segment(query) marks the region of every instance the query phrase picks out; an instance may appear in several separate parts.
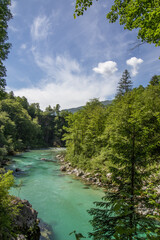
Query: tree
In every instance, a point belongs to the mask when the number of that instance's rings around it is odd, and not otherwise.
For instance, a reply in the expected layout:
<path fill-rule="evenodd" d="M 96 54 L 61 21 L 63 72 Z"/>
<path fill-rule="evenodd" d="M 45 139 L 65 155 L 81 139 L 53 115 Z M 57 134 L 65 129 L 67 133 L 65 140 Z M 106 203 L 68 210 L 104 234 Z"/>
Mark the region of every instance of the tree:
<path fill-rule="evenodd" d="M 149 83 L 149 84 L 153 86 L 158 85 L 160 84 L 160 75 L 154 75 L 151 79 Z"/>
<path fill-rule="evenodd" d="M 74 167 L 79 167 L 85 170 L 87 169 L 91 170 L 93 157 L 98 154 L 101 146 L 101 141 L 99 138 L 103 131 L 105 126 L 105 108 L 102 103 L 97 100 L 99 99 L 93 99 L 86 104 L 83 108 L 73 114 L 69 114 L 67 118 L 68 123 L 68 127 L 65 128 L 66 132 L 64 135 L 64 140 L 66 140 L 67 152 L 66 159 L 71 162 Z"/>
<path fill-rule="evenodd" d="M 0 239 L 12 239 L 13 231 L 12 233 L 13 229 L 12 222 L 14 217 L 15 217 L 18 212 L 18 206 L 17 206 L 12 203 L 13 197 L 9 195 L 9 189 L 13 186 L 14 180 L 11 170 L 6 173 L 5 172 L 3 169 L 0 169 Z"/>
<path fill-rule="evenodd" d="M 109 19 L 111 23 L 112 23 L 116 22 L 119 17 L 119 21 L 120 25 L 124 25 L 124 29 L 132 30 L 137 28 L 139 29 L 137 38 L 139 39 L 143 42 L 152 43 L 156 45 L 154 46 L 160 46 L 160 20 L 159 22 L 160 16 L 160 1 L 158 0 L 151 0 L 153 1 L 147 0 L 115 0 L 113 6 L 112 4 L 111 10 L 107 15 L 107 19 Z M 78 16 L 83 14 L 85 10 L 92 5 L 93 1 L 94 0 L 76 0 L 75 10 L 74 17 Z"/>
<path fill-rule="evenodd" d="M 22 106 L 22 107 L 28 111 L 29 105 L 27 98 L 23 96 L 24 97 L 19 97 L 19 95 L 16 99 L 18 103 L 19 102 Z M 10 93 L 9 92 L 9 94 L 10 94 Z M 14 94 L 13 95 L 14 97 Z"/>
<path fill-rule="evenodd" d="M 55 108 L 54 106 L 54 110 L 55 112 L 57 117 L 59 117 L 60 109 L 60 105 L 58 104 L 56 104 Z"/>
<path fill-rule="evenodd" d="M 13 143 L 14 147 L 13 149 L 16 150 L 22 150 L 28 147 L 29 146 L 36 146 L 36 145 L 40 139 L 39 140 L 39 135 L 41 131 L 39 125 L 36 121 L 32 121 L 32 120 L 28 113 L 26 109 L 24 109 L 22 105 L 17 101 L 12 99 L 5 99 L 1 101 L 0 102 L 0 109 L 1 115 L 4 111 L 6 113 L 2 119 L 4 124 L 2 126 L 3 132 L 7 134 L 4 134 L 7 138 L 14 139 Z M 6 124 L 9 126 L 13 125 L 13 127 L 10 127 L 11 130 L 14 126 L 16 128 L 9 133 L 9 129 Z M 7 120 L 9 118 L 11 121 Z"/>
<path fill-rule="evenodd" d="M 15 92 L 11 91 L 7 94 L 7 98 L 11 99 L 15 99 L 14 93 Z"/>
<path fill-rule="evenodd" d="M 29 115 L 33 118 L 32 119 L 39 116 L 42 111 L 40 109 L 39 103 L 33 103 L 29 105 L 27 110 Z"/>
<path fill-rule="evenodd" d="M 122 77 L 119 82 L 118 84 L 117 95 L 118 96 L 122 96 L 126 93 L 132 90 L 132 81 L 130 80 L 131 78 L 129 73 L 128 70 L 125 70 L 122 75 Z"/>
<path fill-rule="evenodd" d="M 160 91 L 160 87 L 153 86 L 152 89 L 148 87 L 145 91 L 143 87 L 133 90 L 123 97 L 115 101 L 111 107 L 110 113 L 106 122 L 106 128 L 104 134 L 107 139 L 106 148 L 106 157 L 110 163 L 109 171 L 111 174 L 111 179 L 109 182 L 106 195 L 103 202 L 96 202 L 96 208 L 91 209 L 89 212 L 93 217 L 92 223 L 94 230 L 90 235 L 94 237 L 95 240 L 106 239 L 122 239 L 126 240 L 141 239 L 159 239 L 160 235 L 158 231 L 160 228 L 160 222 L 155 223 L 156 215 L 159 215 L 158 202 L 159 196 L 155 190 L 152 196 L 148 187 L 151 182 L 155 189 L 157 178 L 157 174 L 159 170 L 159 154 L 160 146 L 159 142 L 160 132 L 159 128 L 160 120 L 159 116 L 160 108 L 160 102 L 159 97 Z M 155 201 L 158 205 L 154 205 Z M 154 236 L 152 234 L 156 232 Z"/>
<path fill-rule="evenodd" d="M 3 66 L 3 61 L 6 60 L 8 55 L 11 44 L 7 42 L 8 38 L 7 30 L 8 26 L 8 22 L 12 17 L 12 15 L 10 11 L 9 7 L 11 3 L 10 0 L 2 0 L 0 4 L 0 97 L 1 99 L 4 95 L 4 91 L 6 84 L 6 79 L 5 81 L 6 73 L 6 69 L 4 65 Z"/>
<path fill-rule="evenodd" d="M 3 159 L 5 158 L 8 153 L 13 153 L 14 151 L 14 142 L 16 138 L 16 127 L 14 122 L 10 119 L 9 115 L 5 112 L 2 112 L 1 110 L 0 115 L 0 166 L 2 162 L 3 164 Z"/>

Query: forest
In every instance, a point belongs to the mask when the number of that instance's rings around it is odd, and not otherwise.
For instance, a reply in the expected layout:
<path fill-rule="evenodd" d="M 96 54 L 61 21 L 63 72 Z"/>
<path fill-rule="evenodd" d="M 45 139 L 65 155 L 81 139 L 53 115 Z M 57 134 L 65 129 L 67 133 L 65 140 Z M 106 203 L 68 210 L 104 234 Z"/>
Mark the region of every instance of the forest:
<path fill-rule="evenodd" d="M 13 92 L 6 93 L 1 97 L 0 106 L 1 116 L 0 114 L 1 164 L 3 164 L 5 159 L 19 151 L 23 151 L 35 148 L 59 146 L 66 146 L 66 153 L 65 160 L 71 163 L 72 167 L 81 169 L 92 174 L 98 173 L 101 182 L 106 184 L 107 193 L 104 199 L 100 202 L 95 203 L 96 207 L 89 210 L 93 218 L 92 223 L 94 231 L 89 235 L 95 239 L 109 239 L 114 236 L 115 239 L 134 239 L 159 239 L 160 235 L 159 214 L 159 181 L 160 159 L 159 155 L 160 149 L 160 76 L 153 76 L 147 87 L 140 86 L 132 89 L 132 83 L 128 70 L 125 70 L 118 84 L 116 96 L 112 103 L 106 106 L 101 103 L 98 99 L 92 99 L 83 107 L 73 114 L 66 111 L 60 111 L 58 103 L 53 109 L 50 106 L 43 111 L 39 109 L 39 104 L 29 104 L 25 97 L 15 97 Z M 1 196 L 2 203 L 6 198 L 7 192 L 14 182 L 10 172 L 7 175 L 1 172 L 2 176 L 1 183 L 6 190 Z M 2 182 L 5 176 L 7 186 Z M 10 220 L 10 212 L 7 215 Z M 1 226 L 3 233 L 3 223 Z"/>
<path fill-rule="evenodd" d="M 98 174 L 100 181 L 106 184 L 106 193 L 104 198 L 99 202 L 95 202 L 95 208 L 91 208 L 88 212 L 92 217 L 91 223 L 93 227 L 93 231 L 89 233 L 90 238 L 97 240 L 117 239 L 121 240 L 148 239 L 160 239 L 160 132 L 160 75 L 154 75 L 146 87 L 141 85 L 134 89 L 128 70 L 125 70 L 117 86 L 117 93 L 111 104 L 105 106 L 96 98 L 89 101 L 78 111 L 73 114 L 66 111 L 60 111 L 60 104 L 53 107 L 49 106 L 42 112 L 39 103 L 29 103 L 26 97 L 15 96 L 12 91 L 8 93 L 5 88 L 6 86 L 6 70 L 4 63 L 8 56 L 11 45 L 8 41 L 8 33 L 7 35 L 8 21 L 13 17 L 9 9 L 10 1 L 6 0 L 1 2 L 0 9 L 0 126 L 0 236 L 1 239 L 8 239 L 8 236 L 15 236 L 12 227 L 13 216 L 17 214 L 17 209 L 12 203 L 12 197 L 8 192 L 15 182 L 11 171 L 5 172 L 4 166 L 9 156 L 23 151 L 27 151 L 32 149 L 52 147 L 66 147 L 65 161 L 69 162 L 73 168 L 79 168 L 86 172 L 93 174 Z M 123 1 L 125 11 L 121 11 L 121 2 L 116 2 L 108 16 L 112 23 L 118 19 L 118 14 L 121 15 L 120 24 L 126 24 L 126 28 L 130 30 L 139 27 L 140 20 L 135 26 L 132 11 L 128 11 L 128 5 Z M 145 32 L 148 23 L 148 19 L 141 27 L 138 37 L 145 41 L 159 46 L 159 39 L 157 21 L 151 35 L 148 30 Z M 77 1 L 75 13 L 82 15 L 85 10 L 92 5 L 92 1 Z M 84 237 L 80 234 L 75 234 L 77 240 Z M 135 5 L 136 18 L 139 11 Z M 159 6 L 157 0 L 154 5 Z M 134 1 L 129 1 L 132 6 Z M 145 5 L 148 12 L 148 6 Z"/>
<path fill-rule="evenodd" d="M 48 147 L 57 147 L 64 146 L 64 142 L 62 139 L 64 132 L 63 128 L 67 123 L 65 118 L 69 113 L 66 111 L 60 111 L 60 107 L 58 103 L 53 109 L 51 106 L 47 107 L 44 112 L 41 110 L 38 103 L 29 104 L 25 97 L 14 97 L 13 91 L 9 93 L 5 93 L 5 95 L 0 101 L 0 149 L 0 161 L 3 162 L 3 160 L 7 155 L 11 155 L 17 152 L 28 150 L 33 148 Z"/>
<path fill-rule="evenodd" d="M 160 87 L 160 76 L 153 76 L 147 87 L 140 86 L 137 88 L 132 89 L 132 81 L 131 83 L 129 72 L 125 70 L 120 80 L 118 85 L 116 98 L 106 107 L 101 104 L 96 98 L 87 103 L 83 109 L 72 115 L 67 116 L 68 126 L 64 128 L 68 132 L 64 134 L 67 148 L 66 157 L 66 161 L 68 161 L 75 167 L 100 176 L 100 181 L 106 184 L 106 195 L 102 202 L 95 202 L 96 207 L 88 211 L 93 217 L 92 223 L 94 231 L 89 235 L 95 239 L 125 239 L 159 239 L 160 235 L 160 225 L 158 221 L 160 220 L 160 209 L 159 201 L 160 197 L 159 190 L 160 174 L 159 176 L 160 166 L 160 158 L 159 154 L 160 150 Z"/>

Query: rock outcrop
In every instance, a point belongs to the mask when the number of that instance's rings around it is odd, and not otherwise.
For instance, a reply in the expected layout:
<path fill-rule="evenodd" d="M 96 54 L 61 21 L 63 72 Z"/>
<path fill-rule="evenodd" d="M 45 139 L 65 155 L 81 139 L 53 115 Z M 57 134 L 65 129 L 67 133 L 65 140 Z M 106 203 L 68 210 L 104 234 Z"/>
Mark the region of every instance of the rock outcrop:
<path fill-rule="evenodd" d="M 33 209 L 31 204 L 26 200 L 22 200 L 19 198 L 15 197 L 13 201 L 12 202 L 13 205 L 18 205 L 19 212 L 13 220 L 13 228 L 15 233 L 18 234 L 16 239 L 14 240 L 39 240 L 40 238 L 40 229 L 38 225 L 39 224 L 39 220 L 37 218 L 38 213 Z"/>

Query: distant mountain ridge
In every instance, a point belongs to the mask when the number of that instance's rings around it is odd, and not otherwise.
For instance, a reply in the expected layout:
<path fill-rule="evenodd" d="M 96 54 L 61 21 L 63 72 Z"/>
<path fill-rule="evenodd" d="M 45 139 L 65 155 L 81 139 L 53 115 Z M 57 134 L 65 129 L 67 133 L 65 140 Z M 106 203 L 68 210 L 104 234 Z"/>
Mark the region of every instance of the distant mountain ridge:
<path fill-rule="evenodd" d="M 64 110 L 69 112 L 74 113 L 78 111 L 85 106 L 80 106 L 76 108 L 64 109 Z M 104 105 L 108 105 L 111 104 L 112 100 L 104 100 L 106 101 L 102 101 L 100 102 Z"/>

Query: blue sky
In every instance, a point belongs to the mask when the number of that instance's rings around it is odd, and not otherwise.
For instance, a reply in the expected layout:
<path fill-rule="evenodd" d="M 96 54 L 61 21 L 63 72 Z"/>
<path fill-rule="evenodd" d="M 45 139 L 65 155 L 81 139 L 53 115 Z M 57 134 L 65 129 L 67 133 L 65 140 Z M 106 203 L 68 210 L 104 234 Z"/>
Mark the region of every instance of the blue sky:
<path fill-rule="evenodd" d="M 149 44 L 144 44 L 139 47 L 133 49 L 137 42 L 137 30 L 131 31 L 125 30 L 117 23 L 112 24 L 106 19 L 106 15 L 111 5 L 110 1 L 103 0 L 95 1 L 92 7 L 82 16 L 75 19 L 73 17 L 75 0 L 60 0 L 56 1 L 50 0 L 12 0 L 12 5 L 11 10 L 13 14 L 13 18 L 9 23 L 9 40 L 12 44 L 12 48 L 7 61 L 5 63 L 7 70 L 7 91 L 13 90 L 16 96 L 26 96 L 30 103 L 39 102 L 42 110 L 49 105 L 54 106 L 59 103 L 62 109 L 80 106 L 85 104 L 90 99 L 95 98 L 99 98 L 100 100 L 113 99 L 116 92 L 117 84 L 121 77 L 124 70 L 127 68 L 131 75 L 134 87 L 141 85 L 146 86 L 153 75 L 160 74 L 160 62 L 159 58 L 160 54 L 159 48 Z"/>

